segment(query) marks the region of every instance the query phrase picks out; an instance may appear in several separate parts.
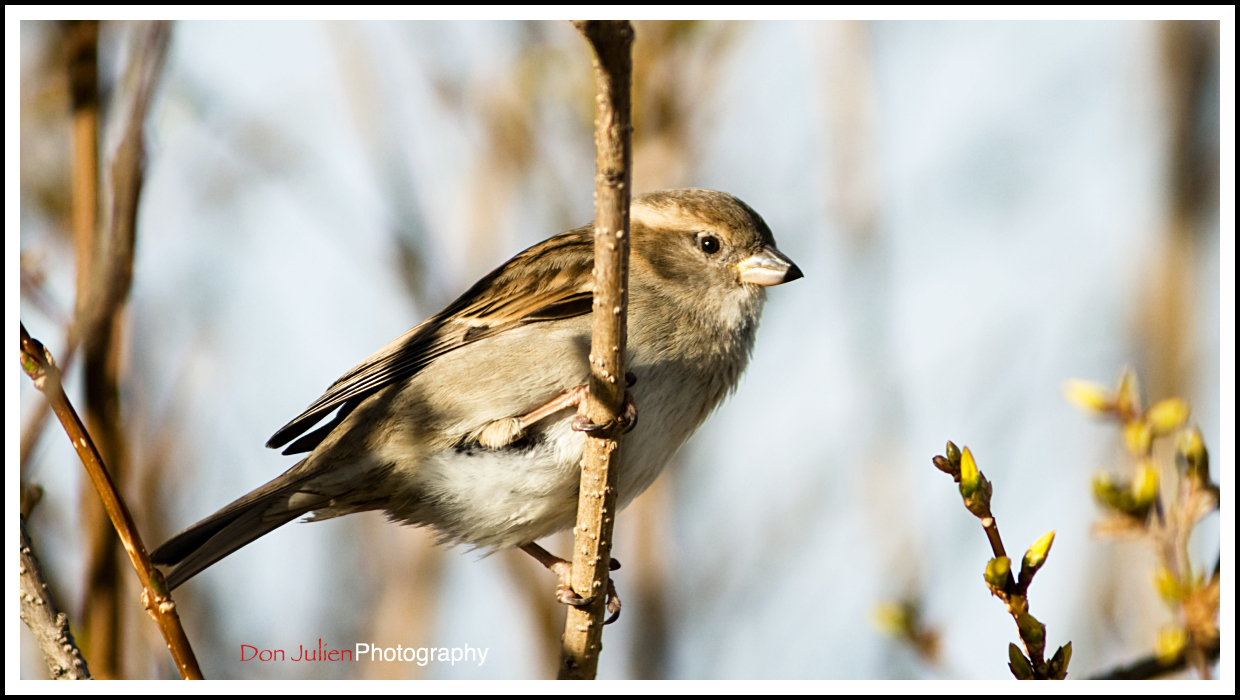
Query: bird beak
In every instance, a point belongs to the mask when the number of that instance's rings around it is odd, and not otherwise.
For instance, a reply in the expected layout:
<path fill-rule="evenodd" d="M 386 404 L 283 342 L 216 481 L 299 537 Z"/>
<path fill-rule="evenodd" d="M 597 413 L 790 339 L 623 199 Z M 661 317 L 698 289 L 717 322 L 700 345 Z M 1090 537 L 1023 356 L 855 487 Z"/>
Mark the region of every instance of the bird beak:
<path fill-rule="evenodd" d="M 773 247 L 767 246 L 758 253 L 742 261 L 737 265 L 741 281 L 764 286 L 774 286 L 802 278 L 803 274 L 796 264 L 783 254 Z"/>

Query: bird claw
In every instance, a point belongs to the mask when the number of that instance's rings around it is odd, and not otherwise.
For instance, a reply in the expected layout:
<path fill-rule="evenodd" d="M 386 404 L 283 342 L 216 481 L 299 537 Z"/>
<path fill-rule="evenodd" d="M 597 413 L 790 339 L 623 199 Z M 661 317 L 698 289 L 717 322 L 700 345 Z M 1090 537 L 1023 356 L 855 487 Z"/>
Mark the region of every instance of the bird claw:
<path fill-rule="evenodd" d="M 587 598 L 582 598 L 568 586 L 561 585 L 557 587 L 557 602 L 577 608 L 583 608 L 587 607 L 593 603 L 597 596 L 591 596 Z"/>
<path fill-rule="evenodd" d="M 615 587 L 614 582 L 609 577 L 608 584 L 606 606 L 606 610 L 608 614 L 608 618 L 604 621 L 604 625 L 608 625 L 613 623 L 619 618 L 621 610 L 621 601 Z"/>
<path fill-rule="evenodd" d="M 564 580 L 557 587 L 557 599 L 560 603 L 581 609 L 589 606 L 596 601 L 597 596 L 591 596 L 587 598 L 581 598 Z M 608 615 L 603 625 L 609 625 L 618 620 L 621 612 L 622 604 L 613 580 L 609 578 L 607 587 L 606 604 L 605 608 Z"/>
<path fill-rule="evenodd" d="M 591 423 L 583 414 L 576 414 L 571 423 L 572 429 L 593 436 L 610 431 L 613 427 L 620 426 L 622 434 L 626 434 L 636 427 L 638 416 L 637 408 L 630 392 L 626 391 L 624 397 L 624 405 L 623 412 L 615 418 L 600 424 Z M 635 377 L 630 385 L 635 382 Z"/>
<path fill-rule="evenodd" d="M 596 601 L 597 595 L 583 598 L 574 591 L 571 585 L 572 564 L 568 561 L 554 556 L 535 543 L 529 543 L 519 547 L 532 556 L 544 566 L 557 576 L 558 582 L 555 596 L 558 602 L 578 608 L 584 608 Z M 609 576 L 606 597 L 606 610 L 608 617 L 603 624 L 611 624 L 618 619 L 621 609 L 621 603 L 613 580 Z M 609 562 L 609 571 L 615 571 L 621 568 L 620 562 L 612 557 Z"/>

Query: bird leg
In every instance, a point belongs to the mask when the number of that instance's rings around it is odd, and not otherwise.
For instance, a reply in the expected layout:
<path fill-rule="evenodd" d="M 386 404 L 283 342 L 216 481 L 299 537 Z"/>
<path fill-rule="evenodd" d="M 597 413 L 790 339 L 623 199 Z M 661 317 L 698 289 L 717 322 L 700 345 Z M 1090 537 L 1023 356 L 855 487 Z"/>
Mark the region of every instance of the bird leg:
<path fill-rule="evenodd" d="M 535 423 L 559 411 L 580 405 L 588 395 L 588 385 L 579 385 L 566 391 L 540 407 L 522 416 L 506 418 L 490 422 L 478 429 L 471 437 L 483 446 L 491 448 L 501 448 L 521 438 L 527 429 Z M 625 434 L 635 427 L 637 420 L 637 408 L 630 394 L 626 391 L 623 412 L 614 422 L 622 427 Z M 590 434 L 595 434 L 611 427 L 611 423 L 599 425 L 589 423 L 583 416 L 579 415 L 573 418 L 572 429 Z M 627 386 L 631 388 L 636 382 L 636 377 L 630 371 L 626 376 Z"/>
<path fill-rule="evenodd" d="M 571 562 L 555 556 L 534 542 L 519 547 L 533 557 L 546 568 L 556 574 L 559 580 L 556 592 L 558 602 L 580 608 L 590 605 L 597 596 L 582 598 L 571 588 Z M 610 624 L 619 618 L 621 603 L 613 581 L 609 577 L 608 584 L 606 607 L 609 617 L 603 624 Z M 610 560 L 609 571 L 615 571 L 621 568 L 620 562 L 614 558 Z"/>
<path fill-rule="evenodd" d="M 490 422 L 475 432 L 472 437 L 485 447 L 494 448 L 501 448 L 521 438 L 531 425 L 559 411 L 579 405 L 588 394 L 588 386 L 580 385 L 565 392 L 531 412 L 522 416 L 506 418 Z"/>

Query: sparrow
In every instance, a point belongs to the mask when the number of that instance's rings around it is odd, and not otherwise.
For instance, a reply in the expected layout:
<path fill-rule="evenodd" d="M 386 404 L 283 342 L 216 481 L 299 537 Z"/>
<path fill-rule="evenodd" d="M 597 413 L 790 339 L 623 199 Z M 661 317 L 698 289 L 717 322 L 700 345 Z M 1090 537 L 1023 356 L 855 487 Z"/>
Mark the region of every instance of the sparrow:
<path fill-rule="evenodd" d="M 280 476 L 174 536 L 152 553 L 152 562 L 168 568 L 165 579 L 170 590 L 250 542 L 303 515 L 315 521 L 379 509 L 393 522 L 434 528 L 443 542 L 491 550 L 521 547 L 558 575 L 557 599 L 568 604 L 587 604 L 568 585 L 571 564 L 547 552 L 535 541 L 575 525 L 585 427 L 573 419 L 588 386 L 593 284 L 593 223 L 557 235 L 521 252 L 479 281 L 444 310 L 399 337 L 339 378 L 321 397 L 272 436 L 266 446 L 307 456 Z M 730 194 L 703 188 L 650 192 L 632 200 L 628 321 L 626 421 L 629 425 L 617 465 L 617 506 L 622 509 L 653 482 L 675 453 L 737 385 L 751 355 L 767 287 L 802 278 L 802 271 L 777 248 L 771 230 L 757 212 Z"/>

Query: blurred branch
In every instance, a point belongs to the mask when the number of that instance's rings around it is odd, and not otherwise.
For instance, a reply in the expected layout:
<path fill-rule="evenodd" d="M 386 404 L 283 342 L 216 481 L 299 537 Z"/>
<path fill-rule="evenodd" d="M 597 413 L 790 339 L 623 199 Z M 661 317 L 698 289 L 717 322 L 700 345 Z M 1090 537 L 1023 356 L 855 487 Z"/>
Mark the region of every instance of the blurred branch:
<path fill-rule="evenodd" d="M 545 568 L 520 550 L 508 550 L 500 553 L 509 575 L 515 584 L 518 594 L 527 604 L 535 629 L 535 652 L 541 667 L 539 676 L 548 677 L 555 674 L 559 664 L 559 656 L 563 626 L 564 606 L 547 594 L 545 583 Z"/>
<path fill-rule="evenodd" d="M 1036 573 L 1045 562 L 1054 539 L 1054 531 L 1049 532 L 1034 543 L 1024 555 L 1019 576 L 1014 578 L 1011 572 L 1011 562 L 1006 552 L 990 507 L 993 486 L 980 471 L 968 447 L 962 451 L 950 440 L 946 447 L 946 456 L 935 456 L 932 461 L 938 469 L 952 476 L 959 486 L 966 508 L 980 520 L 990 543 L 994 556 L 986 566 L 984 578 L 992 593 L 1002 601 L 1015 620 L 1025 649 L 1024 654 L 1013 644 L 1009 645 L 1010 669 L 1015 677 L 1022 680 L 1049 679 L 1065 679 L 1072 652 L 1071 641 L 1060 647 L 1049 661 L 1045 661 L 1045 626 L 1028 612 L 1028 589 Z"/>
<path fill-rule="evenodd" d="M 91 676 L 86 662 L 76 644 L 69 626 L 68 616 L 59 610 L 52 596 L 27 532 L 24 512 L 20 518 L 20 539 L 19 562 L 21 617 L 37 640 L 47 663 L 51 680 L 90 680 Z"/>
<path fill-rule="evenodd" d="M 1171 659 L 1165 661 L 1157 655 L 1152 655 L 1127 665 L 1115 668 L 1090 677 L 1091 680 L 1143 680 L 1156 678 L 1185 670 L 1190 666 L 1189 655 L 1182 650 Z M 1213 645 L 1203 650 L 1206 660 L 1211 664 L 1218 661 L 1220 656 L 1220 645 L 1217 638 Z"/>
<path fill-rule="evenodd" d="M 1199 428 L 1186 428 L 1191 412 L 1188 403 L 1178 398 L 1167 398 L 1144 410 L 1135 372 L 1125 368 L 1115 389 L 1079 380 L 1071 380 L 1064 389 L 1068 399 L 1086 413 L 1116 421 L 1135 470 L 1128 484 L 1106 473 L 1098 473 L 1093 480 L 1094 496 L 1107 514 L 1093 526 L 1095 535 L 1114 538 L 1134 538 L 1144 540 L 1159 558 L 1159 567 L 1154 573 L 1154 585 L 1176 618 L 1175 625 L 1162 629 L 1156 641 L 1155 663 L 1144 661 L 1105 673 L 1099 677 L 1149 678 L 1192 665 L 1203 679 L 1210 677 L 1210 664 L 1219 657 L 1220 572 L 1218 562 L 1208 580 L 1203 569 L 1195 569 L 1189 555 L 1189 541 L 1197 524 L 1220 507 L 1219 488 L 1210 477 L 1208 452 Z M 1166 451 L 1156 451 L 1159 440 L 1174 437 L 1174 467 L 1164 464 Z"/>
<path fill-rule="evenodd" d="M 129 70 L 130 85 L 121 114 L 125 120 L 121 138 L 112 159 L 107 200 L 110 207 L 107 224 L 87 252 L 92 257 L 79 268 L 79 279 L 85 269 L 86 287 L 80 287 L 75 323 L 68 342 L 71 348 L 79 342 L 83 345 L 84 404 L 86 421 L 117 481 L 123 482 L 128 472 L 128 449 L 122 423 L 119 391 L 124 307 L 132 282 L 137 213 L 146 155 L 142 136 L 149 105 L 166 55 L 170 23 L 151 22 L 141 26 Z M 115 540 L 105 514 L 96 507 L 94 499 L 83 493 L 83 521 L 87 548 L 84 638 L 101 677 L 114 678 L 122 674 L 120 627 L 120 564 Z M 75 166 L 75 171 L 90 165 L 83 156 Z M 88 136 L 83 126 L 77 142 L 82 144 Z M 76 179 L 87 180 L 85 172 Z"/>
<path fill-rule="evenodd" d="M 628 21 L 573 21 L 592 46 L 597 87 L 595 133 L 596 157 L 595 198 L 594 307 L 590 359 L 592 371 L 587 400 L 582 403 L 579 415 L 601 430 L 587 434 L 582 465 L 572 569 L 572 587 L 579 596 L 594 599 L 589 606 L 568 608 L 561 653 L 559 679 L 592 679 L 596 678 L 609 579 L 616 496 L 613 460 L 617 458 L 619 421 L 624 393 L 629 242 L 629 208 L 631 193 L 631 90 L 633 29 Z"/>
<path fill-rule="evenodd" d="M 70 88 L 73 129 L 71 220 L 77 260 L 77 305 L 79 309 L 84 305 L 90 276 L 90 266 L 97 228 L 98 208 L 98 145 L 99 99 L 97 76 L 99 21 L 66 21 L 63 26 L 63 37 Z"/>
<path fill-rule="evenodd" d="M 103 503 L 104 507 L 124 546 L 139 577 L 143 590 L 143 605 L 157 622 L 182 677 L 188 679 L 201 679 L 202 675 L 161 573 L 153 567 L 132 519 L 94 443 L 63 390 L 60 373 L 52 357 L 40 343 L 29 336 L 23 324 L 21 328 L 21 360 L 23 368 L 44 395 L 64 427 Z"/>
<path fill-rule="evenodd" d="M 1144 357 L 1141 365 L 1153 396 L 1184 396 L 1190 388 L 1195 369 L 1194 345 L 1195 325 L 1196 267 L 1200 236 L 1218 235 L 1201 229 L 1217 210 L 1219 189 L 1218 94 L 1218 53 L 1220 24 L 1216 21 L 1166 21 L 1159 24 L 1166 115 L 1169 128 L 1166 158 L 1166 223 L 1160 246 L 1150 261 L 1149 279 L 1142 287 L 1138 335 Z"/>

